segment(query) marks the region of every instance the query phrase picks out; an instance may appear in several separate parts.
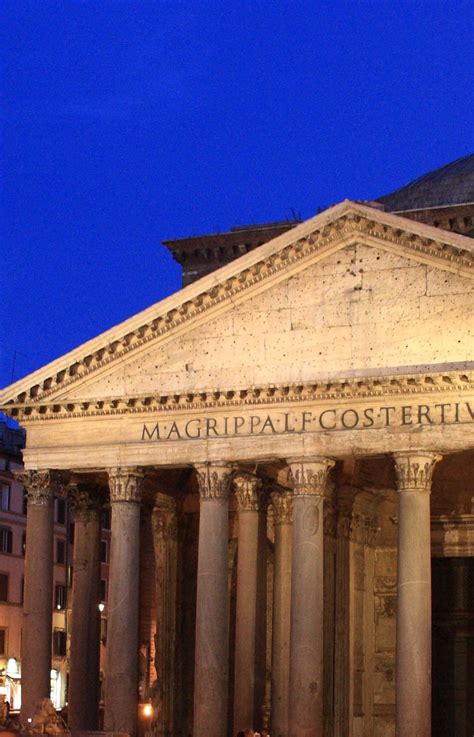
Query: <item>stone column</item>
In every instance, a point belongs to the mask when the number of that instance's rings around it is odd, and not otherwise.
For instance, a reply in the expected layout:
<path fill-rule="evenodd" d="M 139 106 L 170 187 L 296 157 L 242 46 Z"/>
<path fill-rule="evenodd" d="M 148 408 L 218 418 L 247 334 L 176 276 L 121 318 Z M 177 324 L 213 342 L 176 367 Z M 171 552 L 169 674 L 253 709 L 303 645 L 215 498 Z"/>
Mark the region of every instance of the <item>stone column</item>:
<path fill-rule="evenodd" d="M 73 561 L 74 571 L 72 595 L 70 669 L 68 707 L 68 723 L 71 730 L 98 730 L 98 720 L 100 663 L 100 612 L 98 607 L 100 600 L 100 550 L 101 532 L 100 515 L 105 499 L 105 492 L 100 486 L 80 484 L 70 487 L 70 496 L 74 513 L 74 556 Z"/>
<path fill-rule="evenodd" d="M 323 737 L 323 646 L 324 618 L 324 494 L 328 472 L 335 462 L 324 458 L 307 457 L 288 461 L 294 490 L 293 499 L 292 591 L 290 663 L 289 737 Z"/>
<path fill-rule="evenodd" d="M 27 540 L 25 564 L 22 641 L 22 694 L 21 717 L 23 723 L 33 715 L 37 701 L 42 698 L 50 696 L 50 682 L 52 635 L 53 581 L 53 528 L 54 522 L 53 507 L 54 493 L 61 489 L 61 480 L 58 472 L 46 471 L 28 471 L 18 476 L 27 494 L 27 519 L 26 532 Z"/>
<path fill-rule="evenodd" d="M 197 465 L 200 500 L 196 619 L 195 674 L 194 697 L 194 737 L 224 737 L 227 733 L 229 602 L 227 574 L 228 524 L 228 507 L 231 467 L 224 463 Z"/>
<path fill-rule="evenodd" d="M 430 737 L 431 733 L 431 546 L 430 523 L 430 498 L 432 475 L 435 464 L 441 457 L 438 453 L 424 451 L 408 451 L 394 453 L 399 499 L 397 632 L 396 659 L 396 720 L 398 737 Z"/>
<path fill-rule="evenodd" d="M 157 737 L 173 737 L 175 731 L 174 727 L 176 642 L 176 605 L 177 583 L 177 524 L 176 503 L 174 499 L 158 492 L 152 516 L 153 536 L 155 554 L 156 588 L 156 625 L 155 648 L 155 666 L 157 678 L 152 687 L 152 700 L 154 709 L 153 734 Z"/>
<path fill-rule="evenodd" d="M 257 680 L 261 680 L 261 675 L 256 672 L 257 661 L 259 654 L 257 648 L 257 623 L 261 616 L 262 603 L 259 599 L 258 578 L 261 571 L 260 558 L 263 552 L 259 543 L 259 514 L 261 491 L 261 481 L 251 474 L 239 473 L 234 479 L 238 513 L 238 543 L 236 611 L 235 660 L 234 705 L 234 732 L 258 725 L 256 719 L 262 717 L 259 713 L 262 704 L 257 702 Z"/>
<path fill-rule="evenodd" d="M 286 737 L 288 733 L 289 689 L 290 633 L 291 595 L 292 521 L 292 498 L 289 492 L 275 492 L 270 495 L 274 511 L 275 538 L 274 553 L 273 617 L 272 626 L 272 686 L 271 693 L 272 707 L 271 711 L 272 717 L 271 733 L 275 737 Z"/>
<path fill-rule="evenodd" d="M 109 471 L 109 479 L 111 510 L 111 551 L 109 571 L 107 650 L 104 727 L 106 731 L 127 733 L 133 737 L 137 729 L 138 629 L 140 503 L 143 478 L 143 474 L 136 468 L 114 468 Z"/>

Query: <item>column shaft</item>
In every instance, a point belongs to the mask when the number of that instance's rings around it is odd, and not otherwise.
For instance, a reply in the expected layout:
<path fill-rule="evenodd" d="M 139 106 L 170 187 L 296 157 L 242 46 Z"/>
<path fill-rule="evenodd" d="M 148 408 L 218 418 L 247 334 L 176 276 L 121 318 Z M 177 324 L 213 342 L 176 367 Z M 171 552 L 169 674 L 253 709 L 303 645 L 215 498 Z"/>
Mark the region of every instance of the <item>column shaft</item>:
<path fill-rule="evenodd" d="M 100 513 L 103 496 L 101 489 L 80 487 L 71 491 L 71 498 L 75 514 L 74 557 L 73 561 L 74 571 L 72 594 L 70 671 L 69 682 L 68 713 L 68 724 L 71 730 L 98 730 L 98 720 L 100 659 L 100 613 L 98 608 L 100 597 L 100 544 L 101 536 Z"/>
<path fill-rule="evenodd" d="M 157 678 L 152 688 L 152 696 L 154 711 L 153 733 L 157 737 L 173 737 L 174 731 L 176 644 L 176 606 L 177 584 L 177 524 L 175 499 L 158 493 L 153 512 L 153 530 L 155 557 L 156 611 L 155 664 Z"/>
<path fill-rule="evenodd" d="M 140 502 L 142 476 L 134 469 L 113 469 L 109 474 L 112 512 L 111 517 L 111 551 L 109 573 L 107 651 L 107 659 L 104 726 L 106 731 L 127 733 L 133 737 L 136 733 L 137 725 L 138 633 L 138 610 Z"/>
<path fill-rule="evenodd" d="M 431 733 L 431 549 L 430 526 L 430 493 L 433 468 L 440 456 L 434 453 L 409 451 L 395 454 L 399 496 L 398 586 L 396 666 L 396 716 L 398 737 L 430 737 Z"/>
<path fill-rule="evenodd" d="M 199 530 L 196 619 L 194 709 L 194 737 L 224 737 L 227 733 L 228 671 L 229 598 L 227 576 L 228 520 L 228 506 L 230 467 L 221 464 L 197 467 L 201 500 Z"/>
<path fill-rule="evenodd" d="M 21 719 L 25 724 L 28 717 L 32 717 L 38 700 L 50 696 L 51 651 L 52 627 L 53 585 L 53 534 L 54 518 L 53 509 L 54 489 L 59 483 L 59 479 L 54 472 L 44 471 L 31 471 L 23 474 L 20 478 L 28 494 L 27 521 L 26 531 L 27 541 L 25 564 L 22 642 L 22 694 Z"/>
<path fill-rule="evenodd" d="M 289 462 L 294 487 L 293 508 L 292 596 L 290 654 L 290 682 L 289 737 L 323 737 L 323 686 L 324 578 L 324 493 L 328 471 L 334 463 L 326 459 L 301 459 Z"/>
<path fill-rule="evenodd" d="M 261 700 L 261 673 L 257 673 L 257 665 L 260 661 L 257 643 L 259 632 L 259 617 L 262 613 L 262 602 L 259 596 L 259 575 L 262 571 L 261 559 L 263 553 L 260 537 L 259 487 L 260 483 L 257 478 L 248 474 L 239 474 L 234 480 L 237 498 L 239 531 L 238 536 L 236 619 L 234 707 L 234 733 L 252 726 L 257 726 L 257 720 L 261 718 L 260 710 L 263 704 L 258 702 L 258 696 Z"/>
<path fill-rule="evenodd" d="M 286 737 L 288 733 L 289 701 L 290 628 L 291 598 L 292 519 L 291 512 L 292 499 L 290 493 L 282 493 L 274 492 L 272 496 L 275 530 L 273 601 L 272 642 L 272 671 L 271 708 L 272 722 L 271 732 L 274 737 Z"/>

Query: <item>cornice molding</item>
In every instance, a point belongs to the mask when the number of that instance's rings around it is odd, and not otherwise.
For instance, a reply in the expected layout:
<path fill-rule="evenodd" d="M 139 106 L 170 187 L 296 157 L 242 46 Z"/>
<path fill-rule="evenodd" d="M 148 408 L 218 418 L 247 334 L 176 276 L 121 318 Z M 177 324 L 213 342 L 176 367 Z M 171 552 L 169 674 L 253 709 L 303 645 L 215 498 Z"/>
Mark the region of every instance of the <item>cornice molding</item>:
<path fill-rule="evenodd" d="M 14 401 L 21 403 L 44 400 L 108 367 L 115 361 L 124 359 L 133 351 L 143 349 L 152 341 L 183 329 L 210 311 L 244 296 L 245 292 L 253 292 L 265 281 L 274 282 L 278 277 L 286 278 L 292 269 L 304 268 L 307 261 L 317 256 L 323 257 L 354 242 L 365 242 L 467 276 L 474 275 L 474 254 L 471 249 L 470 239 L 440 231 L 433 227 L 417 224 L 407 219 L 380 212 L 371 208 L 347 201 L 278 237 L 231 264 L 213 273 L 182 291 L 183 302 L 172 300 L 174 306 L 169 310 L 170 300 L 164 300 L 162 313 L 158 315 L 159 305 L 144 311 L 142 324 L 136 324 L 139 315 L 123 323 L 122 330 L 109 331 L 99 338 L 84 345 L 83 354 L 79 349 L 51 364 L 51 374 L 45 377 L 48 366 L 31 376 L 33 382 L 38 377 L 38 383 L 22 391 L 25 380 L 16 383 L 19 393 Z M 8 401 L 12 401 L 11 391 L 5 390 Z"/>
<path fill-rule="evenodd" d="M 379 399 L 390 397 L 474 391 L 474 375 L 470 372 L 443 372 L 372 377 L 353 377 L 294 384 L 255 386 L 244 389 L 209 389 L 192 392 L 182 392 L 121 397 L 111 397 L 95 400 L 67 400 L 55 402 L 40 401 L 31 403 L 10 404 L 2 408 L 6 414 L 18 420 L 33 421 L 118 415 L 130 415 L 227 408 L 268 406 L 292 403 L 302 403 L 314 401 L 337 401 L 353 399 Z"/>

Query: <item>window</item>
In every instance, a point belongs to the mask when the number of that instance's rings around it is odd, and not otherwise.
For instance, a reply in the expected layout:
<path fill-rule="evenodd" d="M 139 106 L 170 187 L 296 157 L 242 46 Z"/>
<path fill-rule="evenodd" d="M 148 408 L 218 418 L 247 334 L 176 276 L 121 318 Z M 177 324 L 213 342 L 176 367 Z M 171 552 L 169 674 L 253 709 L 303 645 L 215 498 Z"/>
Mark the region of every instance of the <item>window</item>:
<path fill-rule="evenodd" d="M 65 564 L 66 550 L 66 545 L 64 540 L 58 539 L 56 541 L 56 563 L 61 564 Z"/>
<path fill-rule="evenodd" d="M 55 586 L 55 608 L 60 611 L 66 607 L 66 601 L 67 597 L 66 592 L 66 586 L 59 584 Z"/>
<path fill-rule="evenodd" d="M 110 530 L 110 509 L 104 509 L 101 514 L 101 525 L 102 529 Z"/>
<path fill-rule="evenodd" d="M 0 628 L 0 655 L 3 656 L 6 654 L 6 640 L 7 630 L 4 628 Z"/>
<path fill-rule="evenodd" d="M 0 601 L 7 602 L 8 598 L 9 579 L 8 574 L 0 573 Z"/>
<path fill-rule="evenodd" d="M 3 511 L 8 511 L 10 508 L 10 485 L 5 483 L 0 483 L 0 509 Z"/>
<path fill-rule="evenodd" d="M 69 523 L 69 540 L 71 545 L 75 544 L 74 543 L 75 526 L 73 522 Z"/>
<path fill-rule="evenodd" d="M 21 584 L 21 596 L 20 603 L 23 604 L 24 602 L 24 591 L 25 581 L 24 577 L 22 577 Z"/>
<path fill-rule="evenodd" d="M 7 458 L 1 457 L 0 460 L 0 471 L 8 471 L 9 469 L 9 462 Z"/>
<path fill-rule="evenodd" d="M 101 542 L 100 555 L 100 559 L 102 563 L 107 563 L 108 559 L 107 555 L 108 551 L 107 541 L 103 540 Z"/>
<path fill-rule="evenodd" d="M 53 634 L 53 655 L 59 657 L 64 657 L 66 654 L 66 631 L 58 629 L 54 629 Z"/>
<path fill-rule="evenodd" d="M 13 537 L 11 529 L 2 527 L 0 530 L 0 552 L 5 553 L 12 553 L 12 549 Z"/>
<path fill-rule="evenodd" d="M 22 535 L 22 555 L 25 556 L 26 552 L 26 532 L 23 532 Z"/>
<path fill-rule="evenodd" d="M 25 516 L 27 514 L 27 510 L 28 496 L 26 490 L 23 490 L 22 512 Z"/>
<path fill-rule="evenodd" d="M 101 579 L 100 584 L 100 601 L 102 602 L 106 602 L 106 581 L 105 579 Z"/>
<path fill-rule="evenodd" d="M 55 500 L 56 522 L 60 524 L 65 524 L 66 520 L 66 498 L 57 497 Z"/>

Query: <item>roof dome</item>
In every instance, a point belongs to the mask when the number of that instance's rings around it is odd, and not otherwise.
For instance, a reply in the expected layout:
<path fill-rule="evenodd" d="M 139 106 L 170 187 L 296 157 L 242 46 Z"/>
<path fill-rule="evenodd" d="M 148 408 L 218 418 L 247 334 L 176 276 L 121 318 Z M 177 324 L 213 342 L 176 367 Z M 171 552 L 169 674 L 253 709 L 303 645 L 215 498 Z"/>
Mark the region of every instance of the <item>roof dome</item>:
<path fill-rule="evenodd" d="M 393 211 L 401 211 L 441 207 L 446 207 L 474 202 L 474 154 L 471 154 L 425 174 L 391 193 L 381 197 L 376 200 L 384 205 L 386 210 Z"/>

